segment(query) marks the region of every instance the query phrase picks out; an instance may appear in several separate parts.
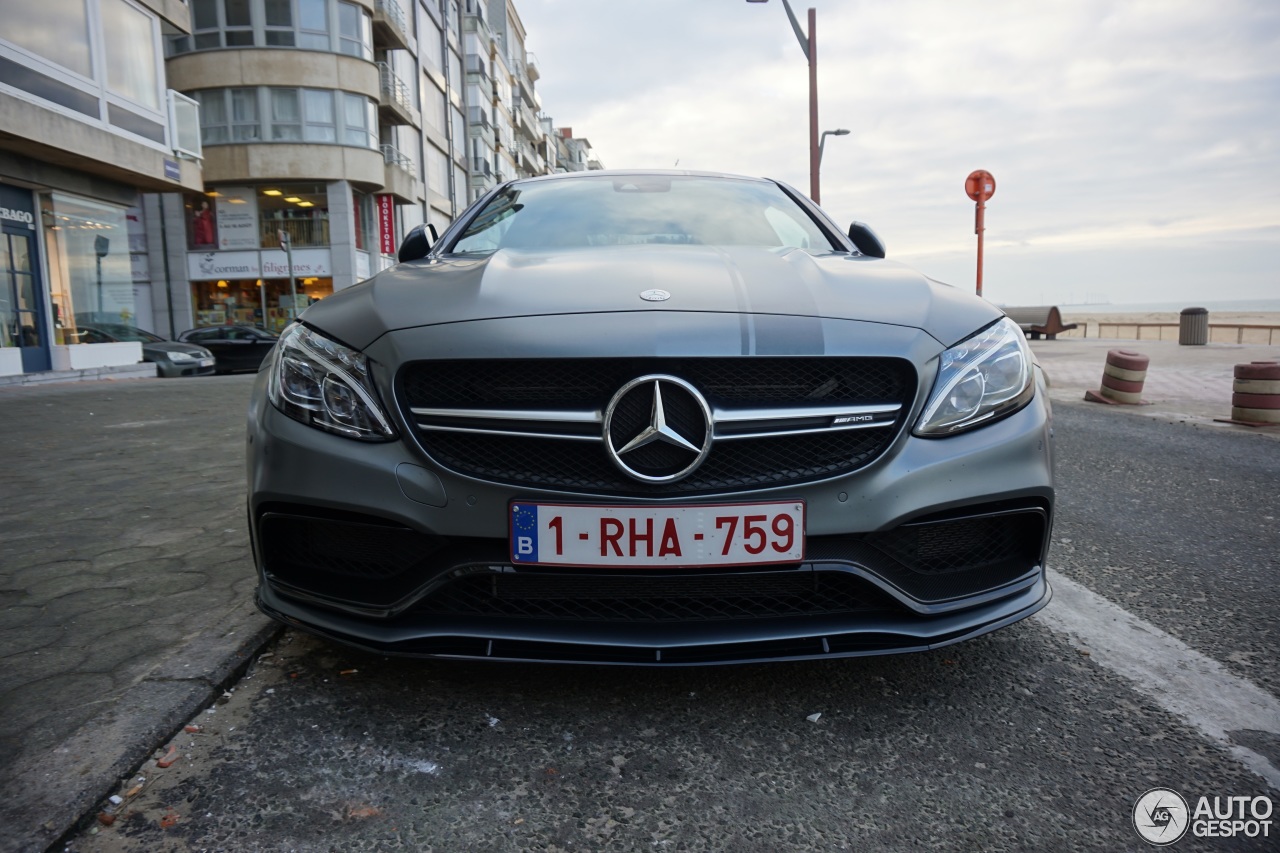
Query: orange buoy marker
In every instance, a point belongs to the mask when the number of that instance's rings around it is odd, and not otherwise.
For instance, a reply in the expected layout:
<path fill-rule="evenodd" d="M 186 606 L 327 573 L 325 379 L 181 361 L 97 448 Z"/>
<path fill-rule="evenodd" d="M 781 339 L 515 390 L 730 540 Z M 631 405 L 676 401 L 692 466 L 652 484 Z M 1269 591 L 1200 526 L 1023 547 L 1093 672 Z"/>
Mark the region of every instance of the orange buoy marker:
<path fill-rule="evenodd" d="M 1085 400 L 1110 404 L 1146 405 L 1141 399 L 1141 395 L 1149 362 L 1149 357 L 1131 350 L 1110 350 L 1107 356 L 1100 388 L 1098 392 L 1086 391 Z"/>
<path fill-rule="evenodd" d="M 1269 426 L 1280 425 L 1280 362 L 1266 361 L 1235 365 L 1231 418 L 1214 420 L 1250 426 Z"/>

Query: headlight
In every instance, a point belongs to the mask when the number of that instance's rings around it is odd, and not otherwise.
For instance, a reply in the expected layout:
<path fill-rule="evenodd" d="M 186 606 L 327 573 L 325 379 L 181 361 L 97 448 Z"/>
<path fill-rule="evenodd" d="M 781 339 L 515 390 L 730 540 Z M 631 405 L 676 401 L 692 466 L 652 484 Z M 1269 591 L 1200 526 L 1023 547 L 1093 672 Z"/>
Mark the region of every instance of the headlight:
<path fill-rule="evenodd" d="M 170 351 L 166 353 L 169 360 L 176 363 L 181 362 L 187 362 L 196 360 L 196 356 L 187 352 L 177 351 Z"/>
<path fill-rule="evenodd" d="M 1034 394 L 1031 356 L 1023 332 L 1011 319 L 1004 318 L 993 325 L 942 353 L 940 369 L 928 402 L 914 430 L 916 435 L 934 437 L 948 435 L 987 423 L 1011 413 L 1026 404 Z"/>
<path fill-rule="evenodd" d="M 295 322 L 283 332 L 274 350 L 269 378 L 268 391 L 272 403 L 285 414 L 305 424 L 350 438 L 366 441 L 384 441 L 396 438 L 396 432 L 383 411 L 368 373 L 368 361 L 364 354 L 330 340 Z"/>

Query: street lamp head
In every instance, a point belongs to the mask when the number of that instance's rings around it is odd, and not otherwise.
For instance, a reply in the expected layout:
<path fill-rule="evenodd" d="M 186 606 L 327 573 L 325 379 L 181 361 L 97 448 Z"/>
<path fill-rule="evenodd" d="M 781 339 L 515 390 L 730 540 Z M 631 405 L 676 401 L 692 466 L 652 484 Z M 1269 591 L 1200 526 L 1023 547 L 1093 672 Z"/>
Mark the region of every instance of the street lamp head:
<path fill-rule="evenodd" d="M 851 130 L 845 129 L 837 129 L 829 132 L 834 135 L 839 136 L 849 135 Z"/>

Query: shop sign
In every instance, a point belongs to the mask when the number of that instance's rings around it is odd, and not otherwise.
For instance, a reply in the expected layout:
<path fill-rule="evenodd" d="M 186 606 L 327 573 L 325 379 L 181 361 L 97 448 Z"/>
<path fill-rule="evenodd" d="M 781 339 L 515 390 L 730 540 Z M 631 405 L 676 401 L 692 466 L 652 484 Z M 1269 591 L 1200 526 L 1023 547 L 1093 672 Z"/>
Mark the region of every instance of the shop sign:
<path fill-rule="evenodd" d="M 30 229 L 34 229 L 34 202 L 30 191 L 4 185 L 0 185 L 0 221 L 4 221 L 24 225 Z"/>
<path fill-rule="evenodd" d="M 381 246 L 381 253 L 387 255 L 395 254 L 394 213 L 394 197 L 389 194 L 381 194 L 376 196 L 378 211 Z"/>
<path fill-rule="evenodd" d="M 295 248 L 292 252 L 293 266 L 292 274 L 296 277 L 331 277 L 330 251 L 328 248 L 300 249 Z M 261 251 L 261 278 L 287 278 L 290 274 L 287 253 L 277 249 Z"/>
<path fill-rule="evenodd" d="M 259 252 L 213 252 L 188 254 L 188 278 L 193 281 L 203 281 L 224 279 L 261 278 Z"/>
<path fill-rule="evenodd" d="M 255 190 L 250 187 L 219 187 L 216 202 L 216 215 L 219 248 L 223 250 L 258 249 L 260 240 L 257 205 Z"/>

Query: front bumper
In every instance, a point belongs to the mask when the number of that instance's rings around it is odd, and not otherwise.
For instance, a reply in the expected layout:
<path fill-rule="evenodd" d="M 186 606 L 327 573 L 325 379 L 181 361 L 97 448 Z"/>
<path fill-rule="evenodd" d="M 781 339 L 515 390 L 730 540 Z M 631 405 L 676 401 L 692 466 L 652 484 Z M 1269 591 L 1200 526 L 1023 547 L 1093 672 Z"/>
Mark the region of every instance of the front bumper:
<path fill-rule="evenodd" d="M 263 612 L 283 622 L 357 647 L 396 655 L 652 665 L 699 664 L 853 656 L 927 650 L 988 633 L 1038 611 L 1052 596 L 1043 572 L 1053 501 L 1048 410 L 1040 397 L 1022 411 L 981 429 L 943 439 L 921 440 L 903 432 L 883 457 L 855 474 L 748 494 L 752 500 L 806 500 L 809 510 L 807 562 L 766 571 L 755 569 L 667 573 L 678 579 L 664 598 L 680 600 L 679 584 L 705 581 L 786 586 L 785 605 L 757 604 L 708 616 L 707 598 L 676 602 L 662 613 L 634 613 L 636 601 L 652 602 L 653 594 L 602 592 L 557 598 L 537 586 L 632 582 L 638 574 L 517 569 L 506 551 L 509 500 L 565 500 L 565 495 L 479 481 L 431 465 L 408 440 L 363 445 L 307 427 L 283 415 L 267 402 L 260 385 L 249 414 L 249 521 L 260 580 L 257 601 Z M 974 563 L 961 546 L 951 568 L 921 570 L 889 540 L 911 528 L 990 523 L 1005 518 L 997 538 L 1006 545 Z M 838 587 L 858 601 L 843 607 L 796 605 L 786 596 L 811 583 L 820 591 Z M 331 541 L 319 536 L 281 537 L 289 518 L 335 532 Z M 487 588 L 481 605 L 473 594 L 465 607 L 439 603 L 459 600 L 450 584 Z M 932 536 L 933 544 L 959 541 L 949 534 Z M 663 573 L 648 572 L 638 583 L 651 583 Z"/>

